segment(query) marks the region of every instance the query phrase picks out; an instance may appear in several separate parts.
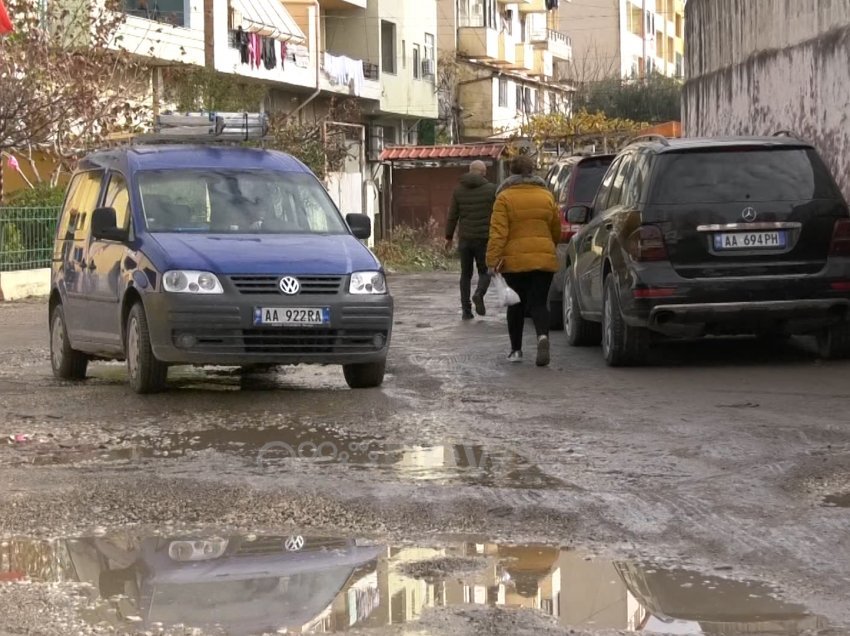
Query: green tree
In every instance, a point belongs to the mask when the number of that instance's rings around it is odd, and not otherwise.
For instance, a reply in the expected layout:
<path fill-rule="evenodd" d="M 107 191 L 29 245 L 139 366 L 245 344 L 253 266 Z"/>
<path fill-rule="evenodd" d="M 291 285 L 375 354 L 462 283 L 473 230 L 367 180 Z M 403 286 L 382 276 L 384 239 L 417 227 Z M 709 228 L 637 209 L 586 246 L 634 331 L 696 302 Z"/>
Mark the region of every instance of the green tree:
<path fill-rule="evenodd" d="M 575 100 L 575 108 L 595 112 L 601 112 L 610 118 L 656 123 L 681 119 L 681 103 L 682 85 L 679 80 L 656 73 L 644 79 L 621 80 L 617 77 L 611 77 L 598 81 L 587 83 L 578 90 Z"/>

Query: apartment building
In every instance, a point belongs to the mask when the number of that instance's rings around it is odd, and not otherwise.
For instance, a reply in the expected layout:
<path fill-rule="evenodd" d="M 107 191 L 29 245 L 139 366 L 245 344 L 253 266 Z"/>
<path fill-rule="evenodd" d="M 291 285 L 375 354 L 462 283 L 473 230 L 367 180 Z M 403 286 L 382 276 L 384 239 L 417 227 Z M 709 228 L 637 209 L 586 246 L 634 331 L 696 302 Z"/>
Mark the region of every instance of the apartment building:
<path fill-rule="evenodd" d="M 169 65 L 197 66 L 265 84 L 268 98 L 256 107 L 271 112 L 286 112 L 296 119 L 315 121 L 325 118 L 338 98 L 356 99 L 361 120 L 334 126 L 335 134 L 344 131 L 350 154 L 342 170 L 329 176 L 325 185 L 343 212 L 365 212 L 374 218 L 380 213 L 383 172 L 377 168 L 384 145 L 415 144 L 420 141 L 420 132 L 438 117 L 437 76 L 437 0 L 125 0 L 126 22 L 121 28 L 117 45 L 152 61 L 152 100 L 165 109 L 158 70 Z"/>
<path fill-rule="evenodd" d="M 438 37 L 440 49 L 453 57 L 456 71 L 454 80 L 441 87 L 441 117 L 446 123 L 453 139 L 465 141 L 511 135 L 535 114 L 551 112 L 569 112 L 572 90 L 570 85 L 556 82 L 556 65 L 569 63 L 572 58 L 571 38 L 557 28 L 557 2 L 546 0 L 503 1 L 499 0 L 438 0 L 440 30 Z"/>
<path fill-rule="evenodd" d="M 560 29 L 569 29 L 572 36 L 574 61 L 567 71 L 569 77 L 577 81 L 594 81 L 614 75 L 639 78 L 657 72 L 670 77 L 684 78 L 684 14 L 685 0 L 571 0 L 560 4 L 559 17 Z"/>

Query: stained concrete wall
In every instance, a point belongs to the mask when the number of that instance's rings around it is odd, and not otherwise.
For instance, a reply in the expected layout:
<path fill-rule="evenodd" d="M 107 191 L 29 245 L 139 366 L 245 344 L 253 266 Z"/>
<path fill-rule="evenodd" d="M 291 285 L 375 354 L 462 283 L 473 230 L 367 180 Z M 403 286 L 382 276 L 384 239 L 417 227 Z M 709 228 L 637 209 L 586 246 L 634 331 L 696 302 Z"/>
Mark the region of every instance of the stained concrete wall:
<path fill-rule="evenodd" d="M 686 136 L 756 134 L 770 134 L 779 130 L 789 130 L 814 143 L 832 170 L 846 197 L 850 200 L 850 44 L 850 0 L 690 0 L 686 7 L 686 82 L 683 97 L 683 120 Z"/>

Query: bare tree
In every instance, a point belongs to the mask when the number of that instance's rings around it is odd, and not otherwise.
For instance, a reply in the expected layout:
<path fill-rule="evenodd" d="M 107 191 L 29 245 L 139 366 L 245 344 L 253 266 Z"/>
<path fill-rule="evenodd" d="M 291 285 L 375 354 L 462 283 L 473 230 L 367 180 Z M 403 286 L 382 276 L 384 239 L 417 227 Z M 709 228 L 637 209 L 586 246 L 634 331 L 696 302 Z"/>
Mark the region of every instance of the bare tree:
<path fill-rule="evenodd" d="M 588 85 L 612 77 L 619 77 L 619 58 L 616 54 L 611 52 L 610 47 L 603 48 L 595 39 L 591 39 L 589 46 L 577 55 L 574 53 L 573 59 L 568 63 L 561 66 L 561 75 L 559 79 L 568 80 L 574 83 L 579 90 Z"/>
<path fill-rule="evenodd" d="M 144 77 L 138 64 L 130 54 L 120 49 L 119 29 L 124 19 L 115 0 L 93 4 L 87 1 L 38 3 L 27 0 L 10 0 L 6 3 L 15 27 L 14 34 L 0 39 L 0 151 L 18 151 L 32 155 L 33 149 L 48 150 L 62 160 L 71 160 L 112 133 L 134 127 L 139 121 L 140 105 L 132 99 L 144 85 Z"/>

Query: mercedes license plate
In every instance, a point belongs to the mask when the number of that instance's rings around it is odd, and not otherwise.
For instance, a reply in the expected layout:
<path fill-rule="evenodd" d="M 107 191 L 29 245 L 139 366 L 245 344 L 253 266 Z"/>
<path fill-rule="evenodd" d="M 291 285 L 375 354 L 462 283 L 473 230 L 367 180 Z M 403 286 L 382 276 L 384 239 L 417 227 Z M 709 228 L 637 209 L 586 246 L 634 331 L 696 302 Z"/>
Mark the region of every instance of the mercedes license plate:
<path fill-rule="evenodd" d="M 714 247 L 716 251 L 737 250 L 762 249 L 784 249 L 786 246 L 786 232 L 782 231 L 761 231 L 757 232 L 748 232 L 718 233 L 714 235 Z"/>
<path fill-rule="evenodd" d="M 326 307 L 322 308 L 276 307 L 259 307 L 254 309 L 254 324 L 258 326 L 318 326 L 330 324 L 330 309 Z"/>

